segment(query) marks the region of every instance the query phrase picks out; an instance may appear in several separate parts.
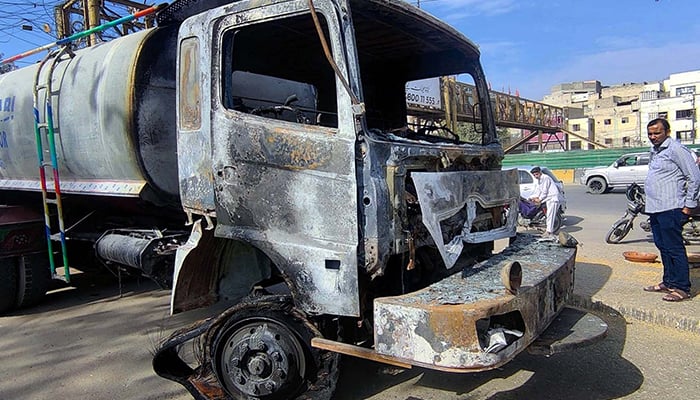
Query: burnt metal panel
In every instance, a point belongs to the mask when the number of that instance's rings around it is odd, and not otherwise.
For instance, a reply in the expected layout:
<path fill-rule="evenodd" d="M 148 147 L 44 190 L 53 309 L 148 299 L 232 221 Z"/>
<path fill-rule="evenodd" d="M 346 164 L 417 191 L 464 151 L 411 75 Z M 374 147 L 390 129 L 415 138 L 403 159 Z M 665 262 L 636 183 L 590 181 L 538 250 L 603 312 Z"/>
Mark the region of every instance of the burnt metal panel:
<path fill-rule="evenodd" d="M 458 372 L 485 370 L 495 368 L 509 361 L 540 335 L 565 305 L 573 289 L 575 248 L 566 248 L 555 244 L 539 242 L 531 235 L 519 235 L 514 243 L 498 255 L 419 291 L 401 296 L 378 298 L 374 302 L 375 349 L 380 354 L 397 358 L 411 364 L 435 369 Z M 514 312 L 519 313 L 524 323 L 524 330 L 521 337 L 499 351 L 487 352 L 479 337 L 477 321 L 492 318 Z M 500 276 L 501 266 L 512 261 L 518 261 L 522 267 L 522 286 L 515 295 L 508 294 Z"/>
<path fill-rule="evenodd" d="M 508 205 L 513 210 L 517 209 L 517 201 L 519 197 L 519 178 L 516 170 L 505 171 L 470 171 L 427 173 L 416 172 L 412 174 L 422 214 L 423 221 L 438 248 L 447 268 L 452 267 L 462 253 L 463 243 L 481 243 L 514 236 L 516 231 L 517 213 L 508 213 L 506 224 L 498 228 L 483 232 L 473 232 L 472 225 L 477 216 L 477 205 L 486 208 Z M 447 243 L 444 242 L 440 222 L 453 216 L 466 207 L 467 212 L 462 231 Z"/>
<path fill-rule="evenodd" d="M 339 92 L 333 103 L 337 103 L 338 129 L 272 119 L 234 111 L 225 107 L 219 94 L 223 83 L 220 74 L 213 74 L 209 95 L 211 114 L 211 136 L 217 223 L 215 236 L 236 239 L 250 243 L 270 257 L 292 287 L 296 304 L 306 312 L 314 314 L 359 315 L 357 264 L 358 227 L 355 163 L 355 123 L 347 93 Z M 221 32 L 238 26 L 308 13 L 307 2 L 271 2 L 267 6 L 248 10 L 236 10 L 237 3 L 209 12 L 214 32 L 206 37 L 214 37 L 213 49 L 220 49 Z M 341 71 L 345 69 L 336 11 L 328 2 L 316 2 L 317 11 L 325 16 L 332 48 Z M 219 65 L 221 58 L 215 56 L 211 71 L 226 71 L 226 66 Z M 186 21 L 187 29 L 197 21 L 193 19 Z"/>
<path fill-rule="evenodd" d="M 176 44 L 177 32 L 174 26 L 155 30 L 139 51 L 138 61 L 135 71 L 133 115 L 133 129 L 143 173 L 152 186 L 170 199 L 175 200 L 179 197 L 177 169 L 177 128 L 174 110 L 176 105 L 176 86 L 175 81 L 177 48 Z"/>
<path fill-rule="evenodd" d="M 185 211 L 203 215 L 213 215 L 215 210 L 213 169 L 211 156 L 212 146 L 210 130 L 211 119 L 207 117 L 210 111 L 211 97 L 211 70 L 212 50 L 208 39 L 210 35 L 207 15 L 200 15 L 192 18 L 180 27 L 178 35 L 178 48 L 184 40 L 198 40 L 199 57 L 195 57 L 199 65 L 189 67 L 199 72 L 199 79 L 183 79 L 193 86 L 179 87 L 176 98 L 177 119 L 188 118 L 188 115 L 181 115 L 182 111 L 181 103 L 186 102 L 181 96 L 195 96 L 194 91 L 199 98 L 199 111 L 190 110 L 192 113 L 202 117 L 198 124 L 188 124 L 178 127 L 177 141 L 178 163 L 178 177 L 181 202 Z M 185 66 L 178 61 L 177 70 L 178 76 L 183 75 Z"/>

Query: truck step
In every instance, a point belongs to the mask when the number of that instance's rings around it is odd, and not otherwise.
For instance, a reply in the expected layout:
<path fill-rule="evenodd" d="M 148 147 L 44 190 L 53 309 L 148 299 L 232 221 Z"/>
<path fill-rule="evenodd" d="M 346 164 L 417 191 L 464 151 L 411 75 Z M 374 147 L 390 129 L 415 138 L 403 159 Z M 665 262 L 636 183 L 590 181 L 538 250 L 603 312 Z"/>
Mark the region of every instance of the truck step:
<path fill-rule="evenodd" d="M 53 242 L 54 241 L 60 242 L 61 240 L 61 233 L 59 232 L 56 233 L 52 234 L 51 233 L 50 238 Z"/>
<path fill-rule="evenodd" d="M 62 281 L 66 283 L 69 283 L 69 279 L 67 279 L 64 275 L 56 273 L 52 274 L 52 279 Z"/>

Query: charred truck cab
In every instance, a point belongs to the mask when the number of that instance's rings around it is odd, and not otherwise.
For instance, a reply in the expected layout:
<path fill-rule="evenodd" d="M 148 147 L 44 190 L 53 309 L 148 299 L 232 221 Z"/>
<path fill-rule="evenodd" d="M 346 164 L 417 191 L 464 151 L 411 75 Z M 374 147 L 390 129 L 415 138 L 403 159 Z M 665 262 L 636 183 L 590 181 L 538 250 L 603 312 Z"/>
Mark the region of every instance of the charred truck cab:
<path fill-rule="evenodd" d="M 173 313 L 247 295 L 222 314 L 179 331 L 164 342 L 154 360 L 154 367 L 161 376 L 183 383 L 196 398 L 239 398 L 288 399 L 306 394 L 312 398 L 328 398 L 334 390 L 340 352 L 406 367 L 413 365 L 445 371 L 467 372 L 491 369 L 504 364 L 535 341 L 562 310 L 573 289 L 575 249 L 538 243 L 530 236 L 516 236 L 516 217 L 505 209 L 515 209 L 519 193 L 517 173 L 500 170 L 503 151 L 498 142 L 485 79 L 476 46 L 453 29 L 405 2 L 369 0 L 238 1 L 200 12 L 194 3 L 161 12 L 160 25 L 179 24 L 177 77 L 178 161 L 181 200 L 185 211 L 195 223 L 189 243 L 178 250 L 172 299 Z M 446 129 L 408 128 L 405 85 L 410 81 L 450 75 L 464 76 L 473 81 L 476 142 L 466 142 Z M 178 345 L 197 336 L 203 336 L 199 366 L 189 366 L 177 356 Z M 494 240 L 511 238 L 510 247 L 493 256 Z"/>
<path fill-rule="evenodd" d="M 55 239 L 49 228 L 48 199 L 42 187 L 60 174 L 66 225 L 63 259 L 97 260 L 120 271 L 134 271 L 172 289 L 171 312 L 204 308 L 214 316 L 177 331 L 159 346 L 152 362 L 157 374 L 185 385 L 195 398 L 284 400 L 294 398 L 330 399 L 335 387 L 341 353 L 405 367 L 417 366 L 449 372 L 473 372 L 499 367 L 527 348 L 549 353 L 578 345 L 576 341 L 558 338 L 553 330 L 564 321 L 567 333 L 589 323 L 598 328 L 588 336 L 602 336 L 601 321 L 589 316 L 574 318 L 564 308 L 573 290 L 576 249 L 538 242 L 532 236 L 516 234 L 516 202 L 519 196 L 517 171 L 501 171 L 503 151 L 497 140 L 488 89 L 476 46 L 454 29 L 402 0 L 178 0 L 159 11 L 156 27 L 74 52 L 64 49 L 41 62 L 0 76 L 2 146 L 0 150 L 0 245 L 0 313 L 32 303 L 44 296 L 50 279 L 45 259 L 58 253 L 40 249 Z M 407 115 L 407 84 L 452 75 L 475 86 L 460 113 L 473 116 L 460 136 L 445 128 L 423 125 Z M 39 131 L 45 128 L 53 119 L 58 144 L 52 173 L 44 174 Z M 178 351 L 189 341 L 198 343 L 196 361 Z M 48 243 L 41 241 L 43 211 Z M 510 244 L 495 255 L 494 242 Z"/>

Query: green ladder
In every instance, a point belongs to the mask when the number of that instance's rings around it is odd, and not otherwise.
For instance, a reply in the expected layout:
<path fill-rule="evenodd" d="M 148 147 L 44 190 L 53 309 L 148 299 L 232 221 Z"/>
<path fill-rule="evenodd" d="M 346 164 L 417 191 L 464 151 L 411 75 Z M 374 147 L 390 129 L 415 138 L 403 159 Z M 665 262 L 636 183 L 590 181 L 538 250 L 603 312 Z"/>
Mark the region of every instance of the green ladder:
<path fill-rule="evenodd" d="M 59 52 L 51 51 L 40 63 L 35 76 L 33 95 L 34 127 L 45 221 L 45 230 L 52 278 L 70 282 L 70 273 L 66 245 L 66 240 L 59 174 L 59 170 L 55 139 L 56 133 L 53 117 L 53 100 L 58 98 L 58 91 L 52 90 L 52 77 L 58 60 L 66 53 L 73 58 L 73 53 L 65 46 Z M 56 274 L 56 264 L 53 241 L 60 241 L 61 248 L 63 275 Z M 55 206 L 55 213 L 58 224 L 58 232 L 53 231 L 51 214 Z M 47 181 L 47 169 L 52 175 L 53 188 L 49 188 Z M 42 93 L 44 100 L 43 112 L 40 112 L 40 104 L 42 100 Z M 42 78 L 42 71 L 48 66 L 48 70 Z M 44 158 L 48 154 L 49 162 Z"/>

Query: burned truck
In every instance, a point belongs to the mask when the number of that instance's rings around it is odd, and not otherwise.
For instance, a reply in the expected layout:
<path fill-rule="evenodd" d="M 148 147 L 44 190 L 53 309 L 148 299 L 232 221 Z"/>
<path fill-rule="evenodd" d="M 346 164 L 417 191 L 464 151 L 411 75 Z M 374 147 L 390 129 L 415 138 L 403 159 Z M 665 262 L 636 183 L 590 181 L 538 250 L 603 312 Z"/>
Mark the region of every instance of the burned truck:
<path fill-rule="evenodd" d="M 157 27 L 77 51 L 60 51 L 48 56 L 49 61 L 0 76 L 2 146 L 0 150 L 0 186 L 6 231 L 42 227 L 41 168 L 37 168 L 36 121 L 52 111 L 58 165 L 48 187 L 60 182 L 67 257 L 76 268 L 86 259 L 124 272 L 136 271 L 171 289 L 171 312 L 177 313 L 199 308 L 216 309 L 212 316 L 174 332 L 159 345 L 152 363 L 157 374 L 183 384 L 195 398 L 224 399 L 330 398 L 335 387 L 341 353 L 408 368 L 415 366 L 449 372 L 472 372 L 498 368 L 529 347 L 549 352 L 575 344 L 558 342 L 552 334 L 573 291 L 576 248 L 538 242 L 533 236 L 516 233 L 516 206 L 519 195 L 517 171 L 500 169 L 504 153 L 497 139 L 488 90 L 477 47 L 456 30 L 406 2 L 391 0 L 180 0 L 162 9 L 157 16 Z M 473 82 L 471 140 L 439 125 L 421 125 L 407 115 L 406 83 L 443 76 L 455 76 Z M 38 294 L 37 283 L 49 278 L 47 260 L 59 251 L 37 251 L 42 235 L 1 255 L 2 285 L 14 290 L 2 294 L 6 309 L 23 306 L 24 292 Z M 196 358 L 183 354 L 184 343 L 196 342 Z M 495 253 L 494 242 L 508 242 L 504 250 Z"/>

